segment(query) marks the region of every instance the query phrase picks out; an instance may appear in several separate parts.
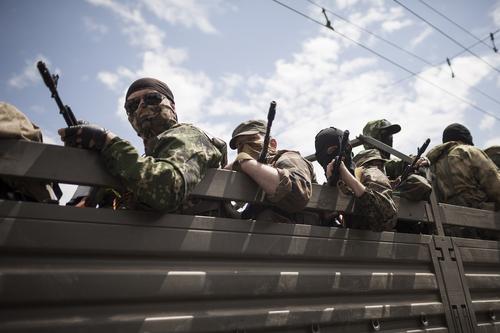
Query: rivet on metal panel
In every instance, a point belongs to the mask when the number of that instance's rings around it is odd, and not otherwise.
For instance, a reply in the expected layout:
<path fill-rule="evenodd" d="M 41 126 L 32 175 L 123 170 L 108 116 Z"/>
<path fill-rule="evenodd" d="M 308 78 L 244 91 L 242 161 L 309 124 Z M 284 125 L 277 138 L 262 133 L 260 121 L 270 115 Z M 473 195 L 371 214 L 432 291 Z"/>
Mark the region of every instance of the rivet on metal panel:
<path fill-rule="evenodd" d="M 374 331 L 380 331 L 381 327 L 380 321 L 377 319 L 375 319 L 371 321 L 371 324 Z"/>
<path fill-rule="evenodd" d="M 429 326 L 429 321 L 426 315 L 424 314 L 423 313 L 420 317 L 420 321 L 422 326 L 427 327 Z"/>
<path fill-rule="evenodd" d="M 311 325 L 311 332 L 314 333 L 320 333 L 320 325 L 315 323 Z"/>
<path fill-rule="evenodd" d="M 494 311 L 490 311 L 488 314 L 489 318 L 493 321 L 496 321 L 496 316 Z"/>

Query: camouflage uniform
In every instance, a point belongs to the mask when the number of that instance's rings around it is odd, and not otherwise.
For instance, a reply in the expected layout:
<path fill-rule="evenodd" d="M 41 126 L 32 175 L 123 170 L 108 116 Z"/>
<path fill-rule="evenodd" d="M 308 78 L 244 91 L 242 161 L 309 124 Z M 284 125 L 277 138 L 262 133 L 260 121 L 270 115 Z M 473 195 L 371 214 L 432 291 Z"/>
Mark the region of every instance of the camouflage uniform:
<path fill-rule="evenodd" d="M 57 184 L 39 181 L 22 179 L 14 179 L 6 177 L 0 177 L 0 199 L 18 200 L 51 203 L 56 203 L 62 194 Z M 0 102 L 0 139 L 11 139 L 38 142 L 43 142 L 41 130 L 34 124 L 20 111 L 12 105 L 4 102 Z"/>
<path fill-rule="evenodd" d="M 316 183 L 315 173 L 312 164 L 301 156 L 298 151 L 284 150 L 275 151 L 270 146 L 269 148 L 265 163 L 278 171 L 279 182 L 274 194 L 266 196 L 266 200 L 274 204 L 273 208 L 255 204 L 250 205 L 241 216 L 244 218 L 249 218 L 276 222 L 287 223 L 319 224 L 321 219 L 314 213 L 301 212 L 307 204 L 312 194 L 312 183 Z M 230 142 L 231 149 L 238 149 L 239 153 L 235 161 L 232 165 L 233 170 L 241 171 L 240 161 L 258 158 L 262 150 L 263 141 L 255 138 L 255 135 L 266 135 L 267 122 L 262 120 L 249 120 L 238 125 L 233 132 Z M 253 139 L 244 143 L 240 149 L 237 144 L 238 137 L 248 136 Z"/>
<path fill-rule="evenodd" d="M 436 178 L 436 193 L 439 201 L 444 203 L 481 209 L 492 208 L 492 203 L 497 204 L 497 210 L 500 206 L 500 174 L 497 168 L 484 152 L 477 148 L 471 145 L 467 145 L 457 141 L 451 141 L 434 147 L 427 155 L 431 163 L 431 170 Z"/>
<path fill-rule="evenodd" d="M 484 151 L 488 156 L 495 164 L 497 167 L 498 168 L 500 169 L 500 146 L 496 145 L 495 145 L 485 149 Z"/>
<path fill-rule="evenodd" d="M 267 195 L 265 199 L 274 204 L 274 207 L 262 207 L 252 204 L 251 215 L 245 217 L 276 222 L 289 223 L 319 224 L 319 218 L 314 214 L 309 214 L 301 211 L 305 208 L 312 194 L 312 183 L 317 183 L 314 171 L 312 164 L 301 156 L 299 152 L 287 150 L 280 150 L 275 154 L 269 154 L 267 158 L 267 164 L 277 169 L 280 178 L 278 187 L 273 195 Z"/>
<path fill-rule="evenodd" d="M 427 200 L 432 189 L 430 184 L 424 176 L 416 174 L 411 174 L 400 184 L 399 184 L 395 190 L 394 194 L 398 196 L 403 197 L 409 200 L 416 201 Z M 363 135 L 371 137 L 379 141 L 383 140 L 382 130 L 384 127 L 396 126 L 400 129 L 399 125 L 391 125 L 386 119 L 368 122 L 363 129 Z M 408 164 L 402 160 L 396 159 L 389 159 L 384 165 L 385 173 L 392 182 L 402 175 Z M 375 148 L 368 144 L 364 144 L 365 149 L 370 149 Z"/>
<path fill-rule="evenodd" d="M 148 156 L 141 157 L 133 146 L 125 140 L 115 137 L 101 152 L 101 156 L 110 173 L 119 177 L 125 186 L 133 195 L 131 202 L 135 203 L 135 207 L 129 208 L 147 208 L 172 212 L 180 209 L 183 203 L 196 184 L 202 179 L 209 168 L 216 168 L 220 166 L 222 154 L 205 133 L 193 125 L 187 124 L 176 124 L 157 136 Z"/>
<path fill-rule="evenodd" d="M 392 198 L 392 191 L 390 183 L 387 177 L 375 164 L 376 161 L 384 161 L 377 149 L 370 149 L 359 152 L 354 158 L 354 162 L 356 163 L 355 176 L 366 188 L 366 190 L 361 197 L 355 199 L 354 213 L 354 217 L 348 220 L 348 226 L 353 228 L 364 229 L 369 229 L 373 231 L 378 231 L 391 230 L 394 226 L 393 218 L 395 217 L 397 212 L 395 204 Z"/>

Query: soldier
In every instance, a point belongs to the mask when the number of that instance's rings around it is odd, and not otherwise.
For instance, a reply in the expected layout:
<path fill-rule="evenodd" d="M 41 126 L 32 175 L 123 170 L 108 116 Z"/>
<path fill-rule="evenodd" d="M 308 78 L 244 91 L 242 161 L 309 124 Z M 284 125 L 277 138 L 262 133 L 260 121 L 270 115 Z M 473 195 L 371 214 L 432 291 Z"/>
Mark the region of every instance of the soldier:
<path fill-rule="evenodd" d="M 238 154 L 235 160 L 225 168 L 246 173 L 250 177 L 261 187 L 266 194 L 266 199 L 270 202 L 276 204 L 271 209 L 256 205 L 251 205 L 245 211 L 242 217 L 256 219 L 287 223 L 294 223 L 315 224 L 319 223 L 319 219 L 316 215 L 303 212 L 299 213 L 306 205 L 311 197 L 312 189 L 312 183 L 316 182 L 315 176 L 312 164 L 301 156 L 297 151 L 285 150 L 277 150 L 277 139 L 270 138 L 266 164 L 261 164 L 257 160 L 262 149 L 267 125 L 266 121 L 258 120 L 251 120 L 240 123 L 233 132 L 229 147 L 237 150 Z"/>
<path fill-rule="evenodd" d="M 444 130 L 442 139 L 443 143 L 433 148 L 427 155 L 431 162 L 431 170 L 435 176 L 436 186 L 435 190 L 437 197 L 440 202 L 456 205 L 482 209 L 494 209 L 494 203 L 497 211 L 500 206 L 500 174 L 496 166 L 485 153 L 473 145 L 473 139 L 469 130 L 461 124 L 455 123 L 450 125 Z"/>
<path fill-rule="evenodd" d="M 111 174 L 118 177 L 129 192 L 125 207 L 161 210 L 170 212 L 179 210 L 194 187 L 204 176 L 208 168 L 218 168 L 222 161 L 223 153 L 203 131 L 190 124 L 178 123 L 173 94 L 166 84 L 158 80 L 150 78 L 142 78 L 132 83 L 126 94 L 125 108 L 129 121 L 139 136 L 143 139 L 146 155 L 142 157 L 132 145 L 109 131 L 95 125 L 86 125 L 72 126 L 58 131 L 66 145 L 99 151 L 102 160 Z"/>
<path fill-rule="evenodd" d="M 346 221 L 348 227 L 378 231 L 391 230 L 394 226 L 394 218 L 396 215 L 396 209 L 395 204 L 392 198 L 392 191 L 390 183 L 383 171 L 383 166 L 386 161 L 376 149 L 370 149 L 359 152 L 353 159 L 355 166 L 354 172 L 355 176 L 350 173 L 343 160 L 340 164 L 340 172 L 339 189 L 345 189 L 344 183 L 350 190 L 350 194 L 355 196 L 354 217 Z M 316 136 L 315 140 L 316 156 L 318 161 L 322 166 L 325 171 L 325 175 L 329 178 L 333 175 L 333 159 L 340 144 L 343 132 L 337 128 L 332 127 L 321 130 Z"/>
<path fill-rule="evenodd" d="M 20 179 L 13 179 L 6 177 L 0 177 L 0 199 L 42 202 L 47 203 L 57 203 L 62 194 L 58 185 L 39 181 Z M 43 142 L 42 133 L 38 126 L 34 124 L 20 111 L 12 105 L 4 102 L 0 102 L 0 139 L 12 139 L 39 142 Z"/>
<path fill-rule="evenodd" d="M 496 145 L 495 145 L 485 149 L 484 151 L 489 158 L 494 162 L 498 169 L 499 168 L 500 170 L 500 146 Z"/>
<path fill-rule="evenodd" d="M 395 190 L 394 194 L 413 201 L 428 200 L 431 190 L 431 186 L 427 180 L 422 175 L 412 174 L 405 179 L 401 184 L 400 177 L 408 164 L 401 160 L 390 159 L 390 154 L 384 151 L 379 150 L 383 158 L 387 160 L 384 166 L 385 172 L 392 184 Z M 368 122 L 363 129 L 363 135 L 372 137 L 377 140 L 389 146 L 393 147 L 393 134 L 400 132 L 401 128 L 399 124 L 391 124 L 387 119 L 382 119 Z M 417 168 L 421 166 L 429 166 L 429 161 L 425 158 L 421 158 L 417 163 Z M 368 144 L 364 144 L 365 149 L 375 148 Z"/>

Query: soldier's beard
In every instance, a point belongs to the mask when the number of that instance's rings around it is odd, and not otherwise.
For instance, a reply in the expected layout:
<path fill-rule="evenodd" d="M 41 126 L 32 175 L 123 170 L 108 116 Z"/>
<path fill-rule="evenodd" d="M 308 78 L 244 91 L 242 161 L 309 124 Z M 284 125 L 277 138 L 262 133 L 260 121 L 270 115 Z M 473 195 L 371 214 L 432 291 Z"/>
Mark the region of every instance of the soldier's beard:
<path fill-rule="evenodd" d="M 145 146 L 146 154 L 150 154 L 156 142 L 156 137 L 160 134 L 169 129 L 177 123 L 177 115 L 173 109 L 166 105 L 158 105 L 154 106 L 147 106 L 136 113 L 135 117 L 128 119 L 137 133 L 143 140 Z"/>

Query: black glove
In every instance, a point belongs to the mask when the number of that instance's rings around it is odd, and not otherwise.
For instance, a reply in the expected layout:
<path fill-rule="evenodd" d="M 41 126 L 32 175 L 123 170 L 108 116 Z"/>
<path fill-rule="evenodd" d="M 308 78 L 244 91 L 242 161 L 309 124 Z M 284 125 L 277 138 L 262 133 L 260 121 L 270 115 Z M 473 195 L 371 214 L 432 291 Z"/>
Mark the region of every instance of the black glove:
<path fill-rule="evenodd" d="M 60 133 L 62 141 L 64 141 L 66 146 L 70 146 L 80 148 L 96 150 L 100 151 L 105 146 L 108 131 L 101 127 L 94 125 L 79 125 L 75 126 L 72 126 L 65 128 L 63 133 Z"/>

